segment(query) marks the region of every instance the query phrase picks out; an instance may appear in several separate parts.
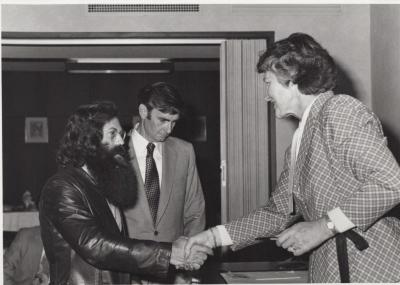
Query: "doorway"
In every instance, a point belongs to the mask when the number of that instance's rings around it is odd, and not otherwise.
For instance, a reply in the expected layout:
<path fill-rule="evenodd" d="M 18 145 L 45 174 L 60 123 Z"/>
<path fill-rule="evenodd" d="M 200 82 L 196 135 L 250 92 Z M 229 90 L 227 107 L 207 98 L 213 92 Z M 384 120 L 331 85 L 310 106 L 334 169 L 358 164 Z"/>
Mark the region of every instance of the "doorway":
<path fill-rule="evenodd" d="M 78 105 L 85 104 L 98 100 L 111 100 L 118 106 L 121 123 L 127 131 L 131 129 L 138 114 L 136 95 L 146 84 L 163 81 L 173 84 L 179 91 L 186 105 L 185 116 L 178 122 L 173 135 L 191 142 L 195 150 L 199 174 L 202 184 L 206 201 L 207 227 L 220 223 L 220 136 L 219 111 L 220 107 L 219 94 L 219 46 L 213 45 L 160 44 L 154 45 L 94 46 L 90 48 L 84 45 L 19 46 L 11 51 L 3 46 L 3 159 L 4 163 L 3 184 L 3 203 L 17 206 L 24 191 L 31 190 L 36 201 L 47 178 L 56 171 L 55 154 L 68 116 Z M 14 130 L 23 130 L 25 117 L 46 117 L 49 125 L 49 141 L 45 144 L 26 144 L 22 134 Z M 108 63 L 103 66 L 104 70 L 94 73 L 92 69 L 80 69 L 77 73 L 77 65 L 72 73 L 69 64 L 72 60 L 91 58 L 93 63 L 94 57 Z M 129 72 L 122 72 L 114 68 L 113 61 L 121 62 L 128 61 L 127 55 L 131 59 L 140 59 L 142 70 L 136 69 Z M 161 71 L 145 61 L 158 60 L 168 61 L 170 70 Z"/>
<path fill-rule="evenodd" d="M 223 33 L 125 33 L 121 34 L 83 33 L 48 35 L 44 33 L 22 33 L 4 33 L 3 46 L 3 71 L 3 94 L 13 94 L 13 96 L 3 96 L 3 106 L 8 106 L 3 115 L 3 130 L 10 130 L 4 143 L 4 153 L 11 154 L 5 158 L 4 177 L 5 201 L 9 198 L 7 189 L 13 189 L 14 193 L 32 186 L 30 179 L 13 180 L 17 166 L 10 150 L 19 145 L 24 151 L 18 154 L 24 166 L 30 163 L 23 163 L 42 159 L 43 173 L 32 178 L 36 191 L 40 191 L 43 181 L 54 168 L 54 161 L 48 157 L 46 162 L 40 154 L 53 153 L 67 115 L 78 105 L 97 99 L 111 99 L 120 107 L 123 125 L 128 129 L 132 124 L 132 114 L 136 113 L 134 90 L 145 83 L 157 80 L 169 80 L 178 87 L 191 109 L 187 118 L 176 128 L 176 135 L 188 140 L 194 144 L 207 204 L 207 227 L 228 221 L 249 211 L 265 201 L 274 182 L 274 145 L 271 137 L 274 128 L 269 111 L 260 117 L 261 111 L 257 109 L 257 97 L 261 87 L 260 80 L 254 76 L 254 61 L 262 50 L 273 40 L 273 32 L 239 32 Z M 64 62 L 66 58 L 88 57 L 94 58 L 168 58 L 174 60 L 175 72 L 167 75 L 153 74 L 140 75 L 114 74 L 68 74 L 62 79 L 60 73 L 65 73 Z M 49 116 L 55 118 L 49 124 L 51 134 L 48 146 L 35 147 L 43 150 L 34 152 L 37 157 L 26 157 L 34 146 L 21 143 L 12 129 L 23 129 L 22 118 L 33 114 Z M 251 42 L 259 39 L 265 46 L 255 49 Z M 25 85 L 19 84 L 18 73 L 26 76 Z M 23 169 L 20 178 L 31 175 L 30 171 Z M 28 102 L 22 109 L 17 102 Z M 69 98 L 61 105 L 60 100 L 65 97 Z M 32 96 L 32 90 L 41 97 Z M 253 163 L 262 153 L 262 158 Z M 52 77 L 56 77 L 52 82 L 48 79 Z"/>

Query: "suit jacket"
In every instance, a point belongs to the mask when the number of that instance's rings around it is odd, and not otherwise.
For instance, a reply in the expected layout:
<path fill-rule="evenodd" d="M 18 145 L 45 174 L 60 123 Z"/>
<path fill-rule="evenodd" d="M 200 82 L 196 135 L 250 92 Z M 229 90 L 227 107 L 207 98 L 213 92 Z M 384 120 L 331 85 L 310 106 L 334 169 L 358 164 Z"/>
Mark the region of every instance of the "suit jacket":
<path fill-rule="evenodd" d="M 129 151 L 131 162 L 136 172 L 138 183 L 138 200 L 135 206 L 125 211 L 128 229 L 130 237 L 140 239 L 147 239 L 170 242 L 175 241 L 180 235 L 191 236 L 202 231 L 205 226 L 205 205 L 203 193 L 200 180 L 198 175 L 193 147 L 191 144 L 180 139 L 169 136 L 163 144 L 162 153 L 163 160 L 162 167 L 162 181 L 160 189 L 160 195 L 159 206 L 157 215 L 156 224 L 154 225 L 150 211 L 138 163 L 133 145 L 132 139 L 129 140 Z"/>
<path fill-rule="evenodd" d="M 383 215 L 400 202 L 400 169 L 394 157 L 387 147 L 379 119 L 359 101 L 347 95 L 333 95 L 332 91 L 319 95 L 311 108 L 305 127 L 295 167 L 293 191 L 297 216 L 288 216 L 288 199 L 287 195 L 290 157 L 290 146 L 287 150 L 283 170 L 276 188 L 266 206 L 251 213 L 247 216 L 227 224 L 226 227 L 234 242 L 233 249 L 238 249 L 253 243 L 256 237 L 276 235 L 286 228 L 301 214 L 307 222 L 319 219 L 329 210 L 338 206 L 356 226 L 355 230 L 369 242 L 369 248 L 363 251 L 358 251 L 352 242 L 348 241 L 348 251 L 351 282 L 394 282 L 400 280 L 400 221 L 393 217 L 383 217 Z M 310 282 L 340 282 L 335 242 L 333 238 L 328 240 L 311 253 L 309 266 Z"/>
<path fill-rule="evenodd" d="M 9 247 L 4 254 L 4 268 L 3 266 L 4 274 L 4 285 L 31 285 L 35 275 L 38 272 L 43 246 L 40 235 L 40 228 L 38 225 L 37 227 L 25 228 L 20 229 Z"/>

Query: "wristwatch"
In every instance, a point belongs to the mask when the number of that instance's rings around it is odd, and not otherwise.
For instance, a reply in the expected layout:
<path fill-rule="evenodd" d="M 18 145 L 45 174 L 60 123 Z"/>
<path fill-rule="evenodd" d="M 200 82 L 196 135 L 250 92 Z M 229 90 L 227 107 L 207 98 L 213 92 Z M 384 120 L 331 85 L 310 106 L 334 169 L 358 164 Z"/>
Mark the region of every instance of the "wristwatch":
<path fill-rule="evenodd" d="M 325 215 L 324 218 L 327 228 L 330 230 L 333 235 L 335 235 L 339 232 L 336 229 L 335 225 L 329 217 L 328 215 Z"/>

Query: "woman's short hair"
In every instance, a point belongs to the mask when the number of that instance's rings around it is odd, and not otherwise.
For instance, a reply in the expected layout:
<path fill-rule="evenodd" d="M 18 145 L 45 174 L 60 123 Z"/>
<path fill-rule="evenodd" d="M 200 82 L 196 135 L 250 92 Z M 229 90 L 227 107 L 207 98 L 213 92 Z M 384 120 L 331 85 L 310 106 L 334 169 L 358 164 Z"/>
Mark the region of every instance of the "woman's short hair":
<path fill-rule="evenodd" d="M 103 126 L 112 119 L 117 116 L 117 109 L 114 103 L 109 101 L 102 101 L 91 104 L 79 106 L 77 109 L 68 119 L 63 137 L 60 142 L 60 143 L 56 158 L 58 165 L 62 167 L 69 166 L 79 167 L 85 164 L 88 157 L 96 156 L 103 137 Z"/>
<path fill-rule="evenodd" d="M 177 89 L 173 86 L 167 83 L 163 82 L 157 82 L 146 86 L 139 92 L 138 101 L 139 105 L 144 104 L 147 108 L 149 112 L 154 108 L 161 112 L 174 115 L 177 114 L 181 115 L 183 113 L 184 105 L 183 101 Z"/>
<path fill-rule="evenodd" d="M 298 89 L 304 94 L 319 94 L 333 89 L 336 84 L 337 73 L 336 66 L 333 59 L 325 49 L 309 35 L 301 33 L 294 33 L 287 38 L 276 42 L 265 52 L 261 55 L 257 65 L 257 69 L 260 74 L 268 71 L 274 72 L 280 83 L 287 85 L 291 82 L 298 85 Z"/>

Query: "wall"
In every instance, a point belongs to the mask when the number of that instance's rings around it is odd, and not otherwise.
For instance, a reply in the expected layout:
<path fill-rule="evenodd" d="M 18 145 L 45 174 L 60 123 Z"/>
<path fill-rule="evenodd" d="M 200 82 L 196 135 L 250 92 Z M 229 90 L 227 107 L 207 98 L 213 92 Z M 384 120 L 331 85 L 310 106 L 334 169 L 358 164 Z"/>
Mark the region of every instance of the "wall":
<path fill-rule="evenodd" d="M 285 37 L 294 32 L 299 31 L 309 33 L 328 49 L 343 71 L 343 90 L 347 91 L 370 106 L 371 98 L 370 5 L 253 5 L 201 5 L 199 13 L 102 13 L 88 15 L 86 5 L 2 5 L 2 31 L 45 32 L 168 32 L 179 31 L 184 32 L 199 31 L 274 31 L 277 40 Z M 285 120 L 277 120 L 276 124 L 277 136 L 277 174 L 281 172 L 283 153 L 290 140 L 296 123 Z"/>
<path fill-rule="evenodd" d="M 381 120 L 384 127 L 384 131 L 388 138 L 389 145 L 397 160 L 400 161 L 400 102 L 399 85 L 400 63 L 399 55 L 400 47 L 400 5 L 371 5 L 371 44 L 372 56 L 371 60 L 372 82 L 372 99 L 373 109 Z"/>

